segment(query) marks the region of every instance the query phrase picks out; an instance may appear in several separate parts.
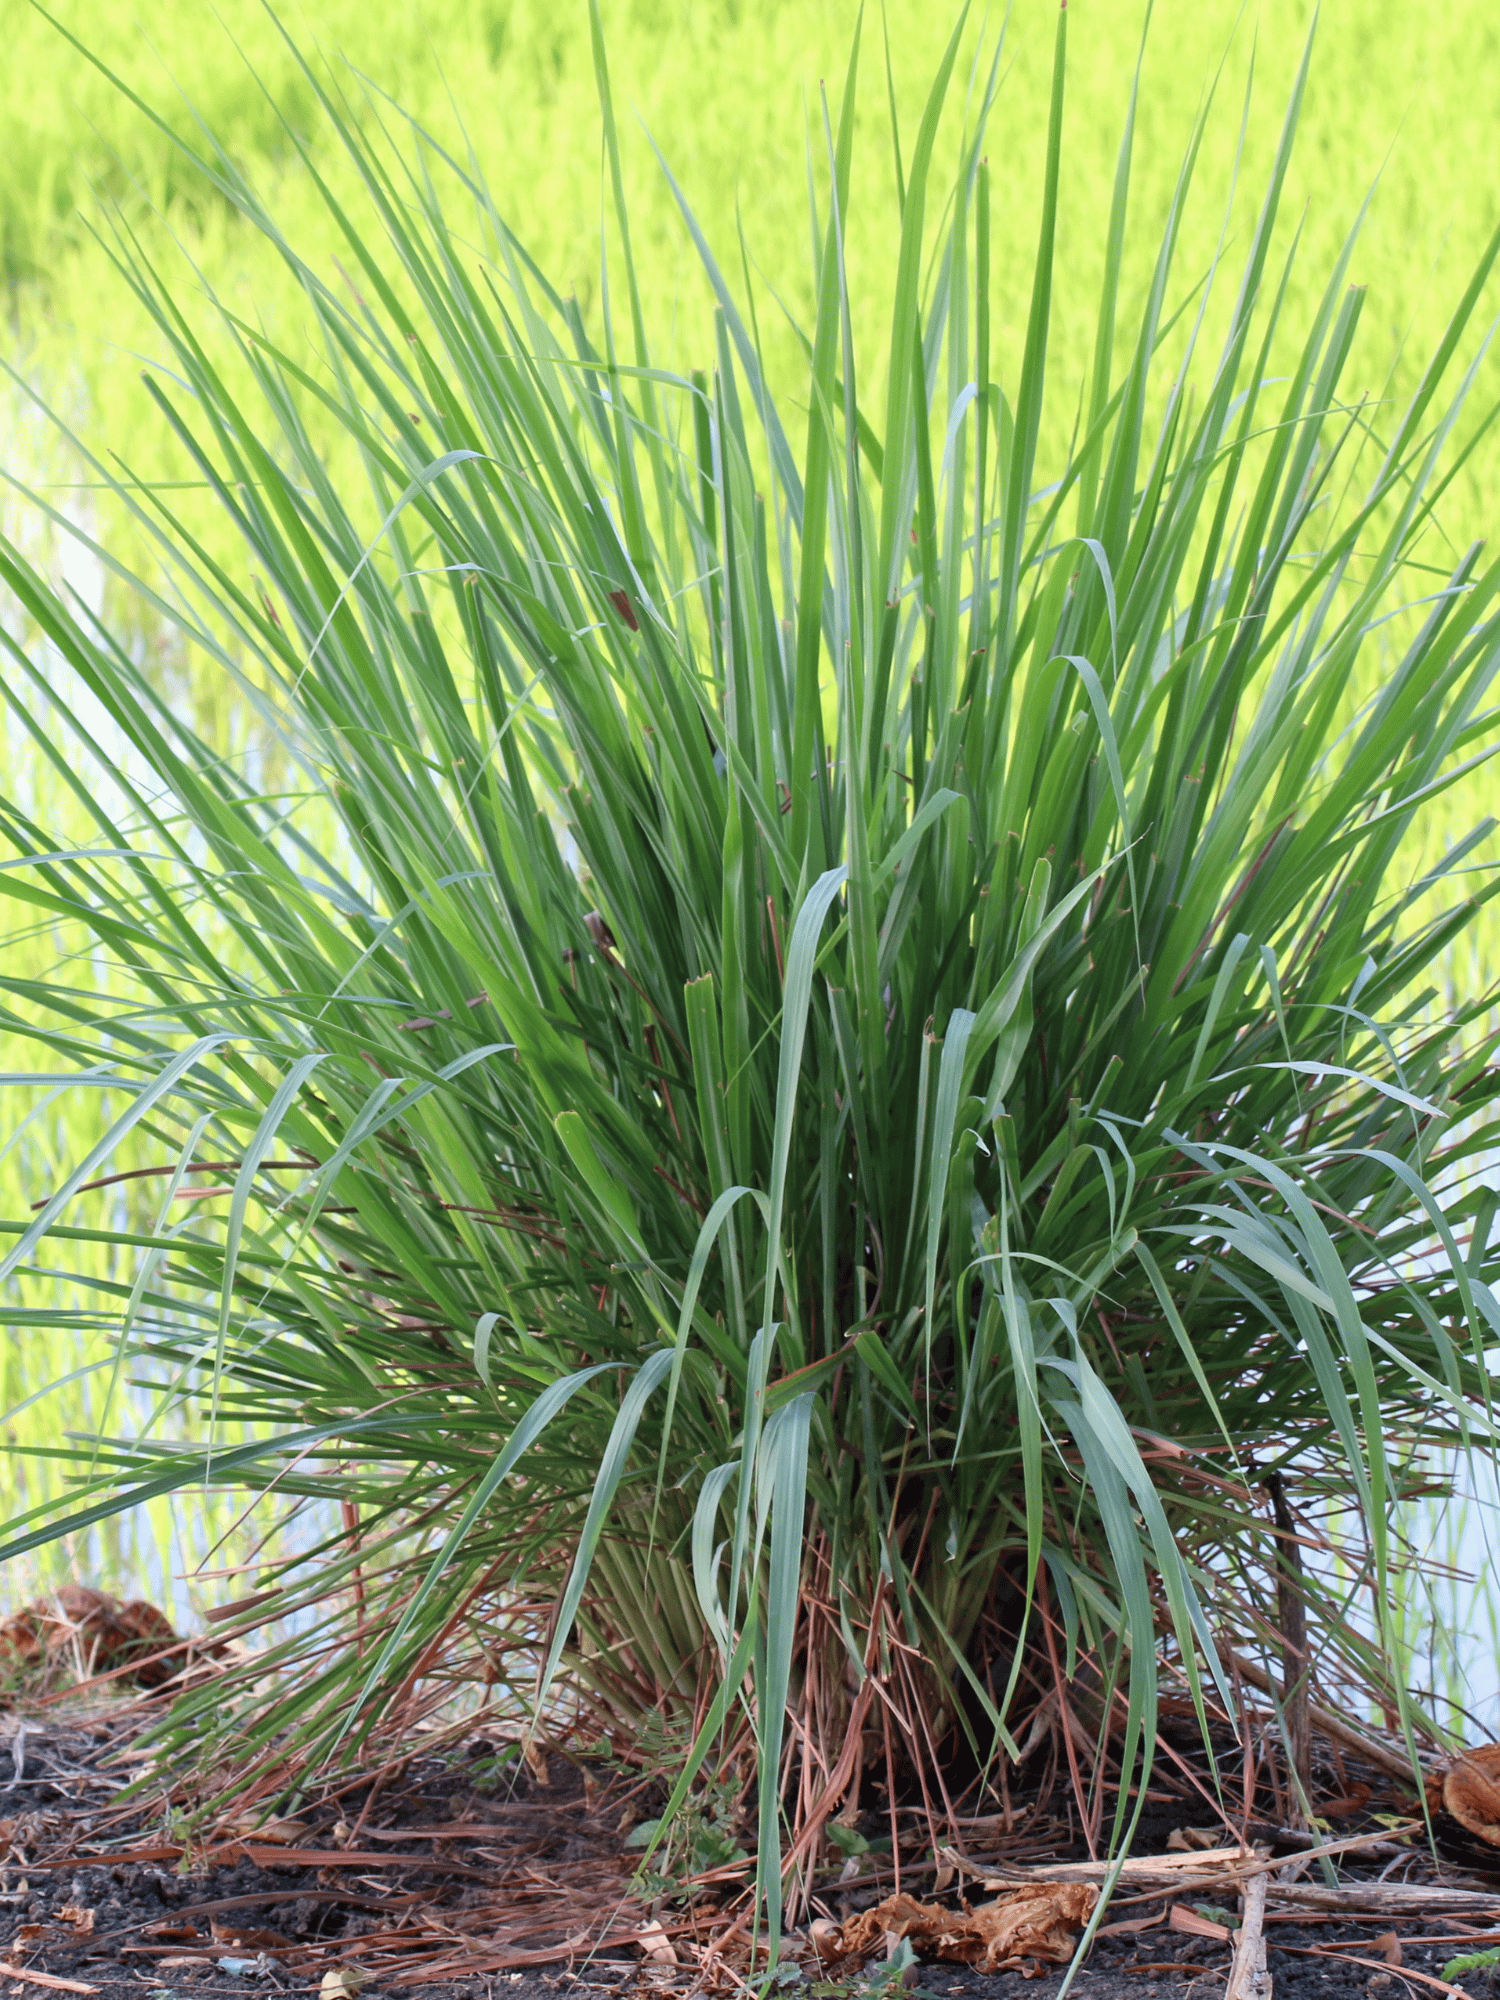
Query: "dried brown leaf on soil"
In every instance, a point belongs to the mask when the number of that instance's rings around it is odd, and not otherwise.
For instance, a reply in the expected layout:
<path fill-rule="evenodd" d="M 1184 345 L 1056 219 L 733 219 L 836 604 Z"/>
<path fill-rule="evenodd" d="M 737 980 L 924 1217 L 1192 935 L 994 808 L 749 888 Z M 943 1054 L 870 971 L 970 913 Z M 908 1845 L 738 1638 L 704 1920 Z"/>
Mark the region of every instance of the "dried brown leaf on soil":
<path fill-rule="evenodd" d="M 677 1953 L 663 1926 L 656 1920 L 643 1926 L 639 1934 L 638 1941 L 643 1957 L 647 1962 L 663 1966 L 676 1967 L 679 1962 Z"/>
<path fill-rule="evenodd" d="M 1500 1846 L 1500 1744 L 1491 1743 L 1465 1750 L 1441 1776 L 1440 1805 L 1470 1833 L 1491 1846 Z"/>
<path fill-rule="evenodd" d="M 907 1939 L 921 1957 L 971 1965 L 985 1971 L 1013 1968 L 1029 1957 L 1060 1964 L 1071 1958 L 1074 1937 L 1093 1911 L 1098 1893 L 1091 1885 L 1079 1883 L 1039 1883 L 974 1908 L 951 1911 L 900 1892 L 843 1924 L 837 1938 L 838 1956 L 863 1958 L 888 1948 L 888 1939 Z"/>
<path fill-rule="evenodd" d="M 1189 1905 L 1174 1903 L 1168 1912 L 1168 1925 L 1174 1931 L 1227 1943 L 1232 1934 L 1230 1928 L 1224 1924 L 1202 1916 Z"/>
<path fill-rule="evenodd" d="M 234 1836 L 253 1839 L 259 1843 L 295 1845 L 305 1838 L 309 1830 L 307 1823 L 297 1819 L 274 1819 L 259 1821 L 253 1810 L 227 1815 L 216 1827 L 217 1834 L 227 1837 Z"/>
<path fill-rule="evenodd" d="M 372 1976 L 368 1970 L 358 1965 L 348 1964 L 325 1971 L 322 1977 L 319 1990 L 320 2000 L 353 2000 L 365 1986 L 369 1984 Z"/>
<path fill-rule="evenodd" d="M 14 1671 L 42 1676 L 70 1658 L 87 1678 L 130 1667 L 128 1677 L 148 1688 L 167 1682 L 182 1664 L 182 1654 L 174 1652 L 162 1657 L 164 1649 L 177 1647 L 178 1636 L 163 1612 L 144 1600 L 125 1601 L 86 1586 L 70 1584 L 62 1586 L 51 1599 L 36 1601 L 0 1621 L 0 1659 Z"/>
<path fill-rule="evenodd" d="M 215 1944 L 251 1951 L 287 1949 L 293 1944 L 292 1939 L 275 1930 L 226 1924 L 211 1919 L 210 1932 Z"/>

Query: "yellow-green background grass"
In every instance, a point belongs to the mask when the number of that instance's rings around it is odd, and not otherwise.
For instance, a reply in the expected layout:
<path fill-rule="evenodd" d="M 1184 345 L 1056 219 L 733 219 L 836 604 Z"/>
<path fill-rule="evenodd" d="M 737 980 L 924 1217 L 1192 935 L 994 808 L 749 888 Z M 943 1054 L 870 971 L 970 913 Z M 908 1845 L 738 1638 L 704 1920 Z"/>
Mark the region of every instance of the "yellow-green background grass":
<path fill-rule="evenodd" d="M 149 481 L 192 478 L 139 382 L 154 336 L 96 237 L 103 197 L 120 211 L 193 315 L 200 283 L 297 352 L 305 314 L 278 260 L 29 0 L 0 0 L 8 86 L 0 113 L 0 241 L 11 309 L 2 465 L 134 563 L 153 558 L 38 414 L 33 395 L 57 408 L 98 455 Z M 1434 9 L 1415 0 L 1327 0 L 1284 214 L 1303 236 L 1284 323 L 1299 338 L 1336 250 L 1372 183 L 1380 179 L 1351 275 L 1370 289 L 1351 383 L 1378 400 L 1410 388 L 1500 211 L 1500 20 L 1477 0 Z M 622 133 L 637 261 L 660 361 L 682 369 L 710 361 L 707 296 L 644 131 L 657 140 L 730 272 L 740 226 L 753 264 L 772 382 L 791 383 L 799 349 L 774 298 L 799 322 L 812 316 L 806 154 L 821 151 L 820 78 L 839 88 L 856 15 L 854 0 L 603 0 Z M 604 188 L 586 0 L 320 0 L 282 15 L 299 44 L 347 62 L 447 145 L 472 148 L 503 213 L 553 280 L 597 316 Z M 1162 225 L 1194 115 L 1217 72 L 1218 96 L 1183 235 L 1179 279 L 1207 271 L 1227 226 L 1227 273 L 1235 270 L 1313 12 L 1310 0 L 1159 0 L 1146 56 L 1137 142 L 1125 322 Z M 271 106 L 279 103 L 339 184 L 303 79 L 259 0 L 221 0 L 217 20 L 186 0 L 156 0 L 146 19 L 120 0 L 55 0 L 56 19 L 193 141 L 196 112 L 265 185 L 287 236 L 339 283 L 327 215 Z M 1067 138 L 1051 369 L 1055 393 L 1039 471 L 1064 448 L 1090 360 L 1109 186 L 1143 19 L 1140 0 L 1073 0 Z M 1013 377 L 1030 293 L 1054 0 L 1015 0 L 988 147 L 995 188 L 995 373 Z M 877 351 L 897 239 L 880 18 L 866 18 L 861 123 L 847 225 L 855 325 Z M 178 1524 L 162 1502 L 150 1519 L 79 1549 L 60 1548 L 6 1582 L 11 1599 L 69 1572 L 166 1595 L 188 1613 L 196 1591 L 171 1584 L 232 1518 L 215 1502 Z M 234 702 L 14 496 L 1 503 L 6 529 L 97 602 L 179 681 L 207 728 L 234 735 Z M 0 1213 L 17 1217 L 98 1131 L 98 1095 L 65 1091 L 0 1156 Z M 888 0 L 885 21 L 906 145 L 953 15 L 927 0 Z M 0 1364 L 0 1414 L 104 1352 L 10 1323 Z M 78 1377 L 8 1420 L 8 1442 L 26 1445 L 97 1421 L 107 1370 Z M 1487 533 L 1500 505 L 1500 448 L 1481 451 L 1444 502 L 1443 531 L 1454 550 Z M 1446 800 L 1424 828 L 1424 847 L 1472 823 L 1494 788 L 1483 776 Z M 6 785 L 30 798 L 39 818 L 65 814 L 27 752 L 7 746 Z M 1492 917 L 1454 959 L 1454 982 L 1470 988 L 1499 961 Z M 12 1457 L 0 1476 L 7 1511 L 49 1491 L 47 1466 Z M 153 1213 L 149 1183 L 80 1198 L 142 1223 Z M 42 971 L 67 950 L 68 940 L 46 932 L 10 954 Z M 33 1279 L 11 1302 L 56 1303 L 56 1293 Z M 242 578 L 246 561 L 210 524 L 208 533 Z M 1242 103 L 1253 66 L 1256 86 L 1238 161 Z M 20 1094 L 10 1092 L 1 1143 L 15 1134 Z M 1475 407 L 1497 389 L 1486 362 Z"/>

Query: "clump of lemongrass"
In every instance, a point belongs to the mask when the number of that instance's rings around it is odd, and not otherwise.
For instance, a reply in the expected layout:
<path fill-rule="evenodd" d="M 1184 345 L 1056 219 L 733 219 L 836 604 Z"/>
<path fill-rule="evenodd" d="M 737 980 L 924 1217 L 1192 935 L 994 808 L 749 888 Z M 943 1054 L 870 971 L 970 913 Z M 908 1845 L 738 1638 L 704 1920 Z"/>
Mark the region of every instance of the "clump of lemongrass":
<path fill-rule="evenodd" d="M 564 1727 L 678 1743 L 678 1799 L 708 1756 L 757 1771 L 761 1884 L 774 1936 L 786 1880 L 802 1896 L 833 1814 L 905 1786 L 938 1818 L 997 1771 L 1050 1698 L 1097 1739 L 1073 1780 L 1091 1837 L 1124 1839 L 1156 1738 L 1160 1676 L 1232 1706 L 1214 1635 L 1265 1653 L 1278 1571 L 1261 1486 L 1272 1473 L 1358 1510 L 1379 1598 L 1411 1447 L 1488 1440 L 1496 1201 L 1472 1172 L 1495 1138 L 1490 995 L 1446 1010 L 1431 989 L 1445 952 L 1497 884 L 1465 871 L 1487 825 L 1412 878 L 1407 846 L 1427 804 L 1490 745 L 1500 569 L 1472 549 L 1432 575 L 1465 381 L 1439 400 L 1497 251 L 1492 242 L 1414 394 L 1382 432 L 1341 385 L 1362 306 L 1344 252 L 1294 341 L 1276 225 L 1306 64 L 1240 266 L 1179 282 L 1172 258 L 1200 126 L 1137 314 L 1120 315 L 1135 107 L 1127 109 L 1090 373 L 1071 446 L 1043 462 L 1050 399 L 1080 395 L 1049 363 L 1065 66 L 1060 20 L 1030 313 L 1020 354 L 995 352 L 985 136 L 998 71 L 981 59 L 955 179 L 929 184 L 962 27 L 902 155 L 890 327 L 867 348 L 849 323 L 843 282 L 847 213 L 857 61 L 829 129 L 805 380 L 779 400 L 761 364 L 755 301 L 731 284 L 672 183 L 714 303 L 711 350 L 679 357 L 637 285 L 601 35 L 595 34 L 613 215 L 611 310 L 588 324 L 495 214 L 473 166 L 355 119 L 310 66 L 305 75 L 363 187 L 364 211 L 338 209 L 354 296 L 308 265 L 209 131 L 197 167 L 288 262 L 323 348 L 313 370 L 216 300 L 191 309 L 119 226 L 115 267 L 155 314 L 170 365 L 154 392 L 244 539 L 253 586 L 209 560 L 169 503 L 119 482 L 177 585 L 150 602 L 260 717 L 262 768 L 221 757 L 123 649 L 6 552 L 11 707 L 98 829 L 71 852 L 7 801 L 5 895 L 83 931 L 109 976 L 13 992 L 9 1022 L 51 1071 L 116 1076 L 129 1108 L 12 1242 L 6 1272 L 97 1234 L 82 1189 L 133 1143 L 165 1176 L 113 1293 L 122 1367 L 153 1369 L 187 1431 L 77 1446 L 73 1505 L 14 1525 L 8 1551 L 200 1483 L 342 1505 L 317 1559 L 267 1570 L 290 1634 L 174 1713 L 168 1741 L 266 1798 L 336 1757 L 376 1756 L 465 1685 Z M 1373 1641 L 1310 1566 L 1300 1586 L 1323 1682 L 1377 1686 L 1419 1728 Z M 342 425 L 364 454 L 368 491 L 330 486 L 313 423 Z M 1369 693 L 1371 634 L 1419 597 L 1403 652 Z M 204 1160 L 231 1162 L 218 1202 L 171 1203 Z"/>

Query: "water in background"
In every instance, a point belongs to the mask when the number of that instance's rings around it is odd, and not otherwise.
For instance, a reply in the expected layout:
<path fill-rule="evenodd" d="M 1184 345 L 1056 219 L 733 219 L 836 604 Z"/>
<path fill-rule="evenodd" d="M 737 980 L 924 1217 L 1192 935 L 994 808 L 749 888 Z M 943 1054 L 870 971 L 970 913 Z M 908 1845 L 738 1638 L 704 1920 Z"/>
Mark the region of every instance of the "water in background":
<path fill-rule="evenodd" d="M 1434 1716 L 1469 1742 L 1500 1739 L 1500 1478 L 1500 1469 L 1492 1452 L 1478 1452 L 1466 1463 L 1452 1467 L 1458 1494 L 1451 1502 L 1420 1501 L 1399 1509 L 1396 1526 L 1410 1548 L 1411 1565 L 1398 1598 L 1409 1650 L 1408 1684 Z"/>
<path fill-rule="evenodd" d="M 85 1466 L 64 1467 L 28 1452 L 99 1436 L 139 1436 L 160 1428 L 160 1392 L 150 1364 L 131 1357 L 119 1369 L 107 1333 L 109 1303 L 94 1292 L 90 1280 L 134 1279 L 137 1253 L 100 1246 L 45 1244 L 38 1265 L 0 1285 L 0 1511 L 12 1526 L 32 1508 L 57 1504 Z M 201 1631 L 208 1607 L 249 1593 L 263 1541 L 284 1558 L 318 1546 L 337 1528 L 336 1509 L 308 1502 L 245 1499 L 207 1486 L 158 1499 L 9 1562 L 0 1576 L 0 1612 L 71 1581 L 151 1600 L 184 1632 Z M 122 1091 L 56 1080 L 29 1089 L 7 1081 L 0 1102 L 0 1215 L 22 1219 L 51 1192 L 126 1106 Z M 28 502 L 0 500 L 0 528 L 85 619 L 105 615 L 107 576 L 103 562 L 78 538 L 48 524 Z M 23 396 L 0 398 L 12 470 L 20 462 L 66 520 L 87 537 L 95 528 L 90 494 L 50 428 Z M 9 799 L 42 826 L 81 846 L 98 844 L 98 835 L 43 754 L 12 724 L 5 743 L 4 782 Z M 155 782 L 112 718 L 49 644 L 24 629 L 16 605 L 0 601 L 0 619 L 93 736 L 105 760 L 149 793 Z M 85 984 L 105 978 L 104 966 L 80 955 L 61 928 L 42 922 L 25 940 L 6 944 L 9 973 Z M 90 1224 L 122 1232 L 142 1227 L 139 1189 L 119 1184 L 81 1197 Z M 0 1072 L 36 1071 L 37 1050 L 0 1035 Z M 87 784 L 111 816 L 129 818 L 122 793 L 92 769 Z M 162 636 L 137 632 L 133 642 L 170 658 L 176 647 Z M 47 1323 L 49 1313 L 72 1318 L 94 1309 L 94 1330 Z M 49 739 L 47 703 L 33 693 L 26 705 Z M 52 1074 L 65 1077 L 72 1065 L 61 1060 Z"/>

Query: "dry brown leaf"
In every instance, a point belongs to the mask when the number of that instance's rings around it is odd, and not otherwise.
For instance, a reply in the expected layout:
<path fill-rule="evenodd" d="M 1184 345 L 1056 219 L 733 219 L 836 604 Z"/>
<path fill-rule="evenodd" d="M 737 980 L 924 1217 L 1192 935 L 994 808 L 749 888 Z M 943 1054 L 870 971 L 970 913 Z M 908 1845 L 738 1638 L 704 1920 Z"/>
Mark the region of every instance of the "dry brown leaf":
<path fill-rule="evenodd" d="M 1386 1931 L 1376 1935 L 1371 1941 L 1370 1950 L 1379 1956 L 1391 1967 L 1400 1967 L 1403 1963 L 1401 1942 L 1395 1931 Z"/>
<path fill-rule="evenodd" d="M 259 1821 L 254 1812 L 243 1812 L 229 1816 L 218 1825 L 217 1833 L 227 1836 L 250 1837 L 261 1843 L 296 1845 L 305 1838 L 309 1830 L 306 1822 L 288 1818 Z"/>
<path fill-rule="evenodd" d="M 346 1964 L 328 1970 L 322 1975 L 319 1991 L 320 2000 L 355 2000 L 360 1991 L 370 1982 L 372 1975 L 366 1968 L 353 1964 Z"/>
<path fill-rule="evenodd" d="M 1357 1782 L 1348 1794 L 1322 1803 L 1317 1809 L 1320 1817 L 1327 1818 L 1349 1817 L 1362 1812 L 1368 1806 L 1372 1796 L 1372 1786 L 1363 1782 Z"/>
<path fill-rule="evenodd" d="M 0 1659 L 12 1666 L 42 1670 L 72 1654 L 87 1674 L 106 1674 L 174 1644 L 178 1636 L 162 1612 L 142 1599 L 123 1603 L 109 1594 L 82 1585 L 66 1584 L 49 1600 L 39 1600 L 0 1622 Z M 181 1653 L 163 1659 L 143 1659 L 129 1676 L 146 1686 L 156 1686 L 171 1678 L 183 1661 Z"/>
<path fill-rule="evenodd" d="M 95 1931 L 96 1913 L 92 1907 L 71 1903 L 63 1906 L 58 1913 L 58 1920 L 71 1926 L 76 1936 L 82 1939 L 90 1938 Z"/>
<path fill-rule="evenodd" d="M 28 1665 L 44 1657 L 46 1646 L 45 1633 L 39 1608 L 29 1607 L 0 1620 L 0 1658 L 13 1667 Z"/>
<path fill-rule="evenodd" d="M 660 1922 L 652 1921 L 641 1928 L 637 1940 L 647 1962 L 655 1965 L 676 1967 L 679 1962 L 676 1951 Z"/>
<path fill-rule="evenodd" d="M 838 1955 L 864 1958 L 891 1948 L 891 1941 L 909 1940 L 915 1952 L 926 1958 L 973 1965 L 986 1972 L 1021 1966 L 1027 1958 L 1062 1964 L 1072 1955 L 1074 1935 L 1088 1919 L 1098 1898 L 1093 1886 L 1080 1883 L 1036 1883 L 973 1909 L 954 1912 L 900 1893 L 853 1917 L 838 1933 Z"/>
<path fill-rule="evenodd" d="M 825 1965 L 835 1963 L 842 1954 L 839 1926 L 828 1918 L 815 1919 L 809 1926 L 808 1934 L 817 1956 Z"/>
<path fill-rule="evenodd" d="M 223 1923 L 211 1918 L 210 1925 L 211 1936 L 215 1944 L 245 1951 L 283 1950 L 290 1947 L 293 1940 L 273 1930 Z"/>
<path fill-rule="evenodd" d="M 1232 1934 L 1229 1927 L 1201 1915 L 1189 1905 L 1175 1902 L 1168 1912 L 1168 1924 L 1171 1929 L 1188 1934 L 1227 1943 Z"/>
<path fill-rule="evenodd" d="M 1443 1806 L 1460 1824 L 1487 1844 L 1500 1847 L 1500 1744 L 1488 1744 L 1469 1749 L 1458 1757 L 1443 1777 L 1441 1797 Z"/>

